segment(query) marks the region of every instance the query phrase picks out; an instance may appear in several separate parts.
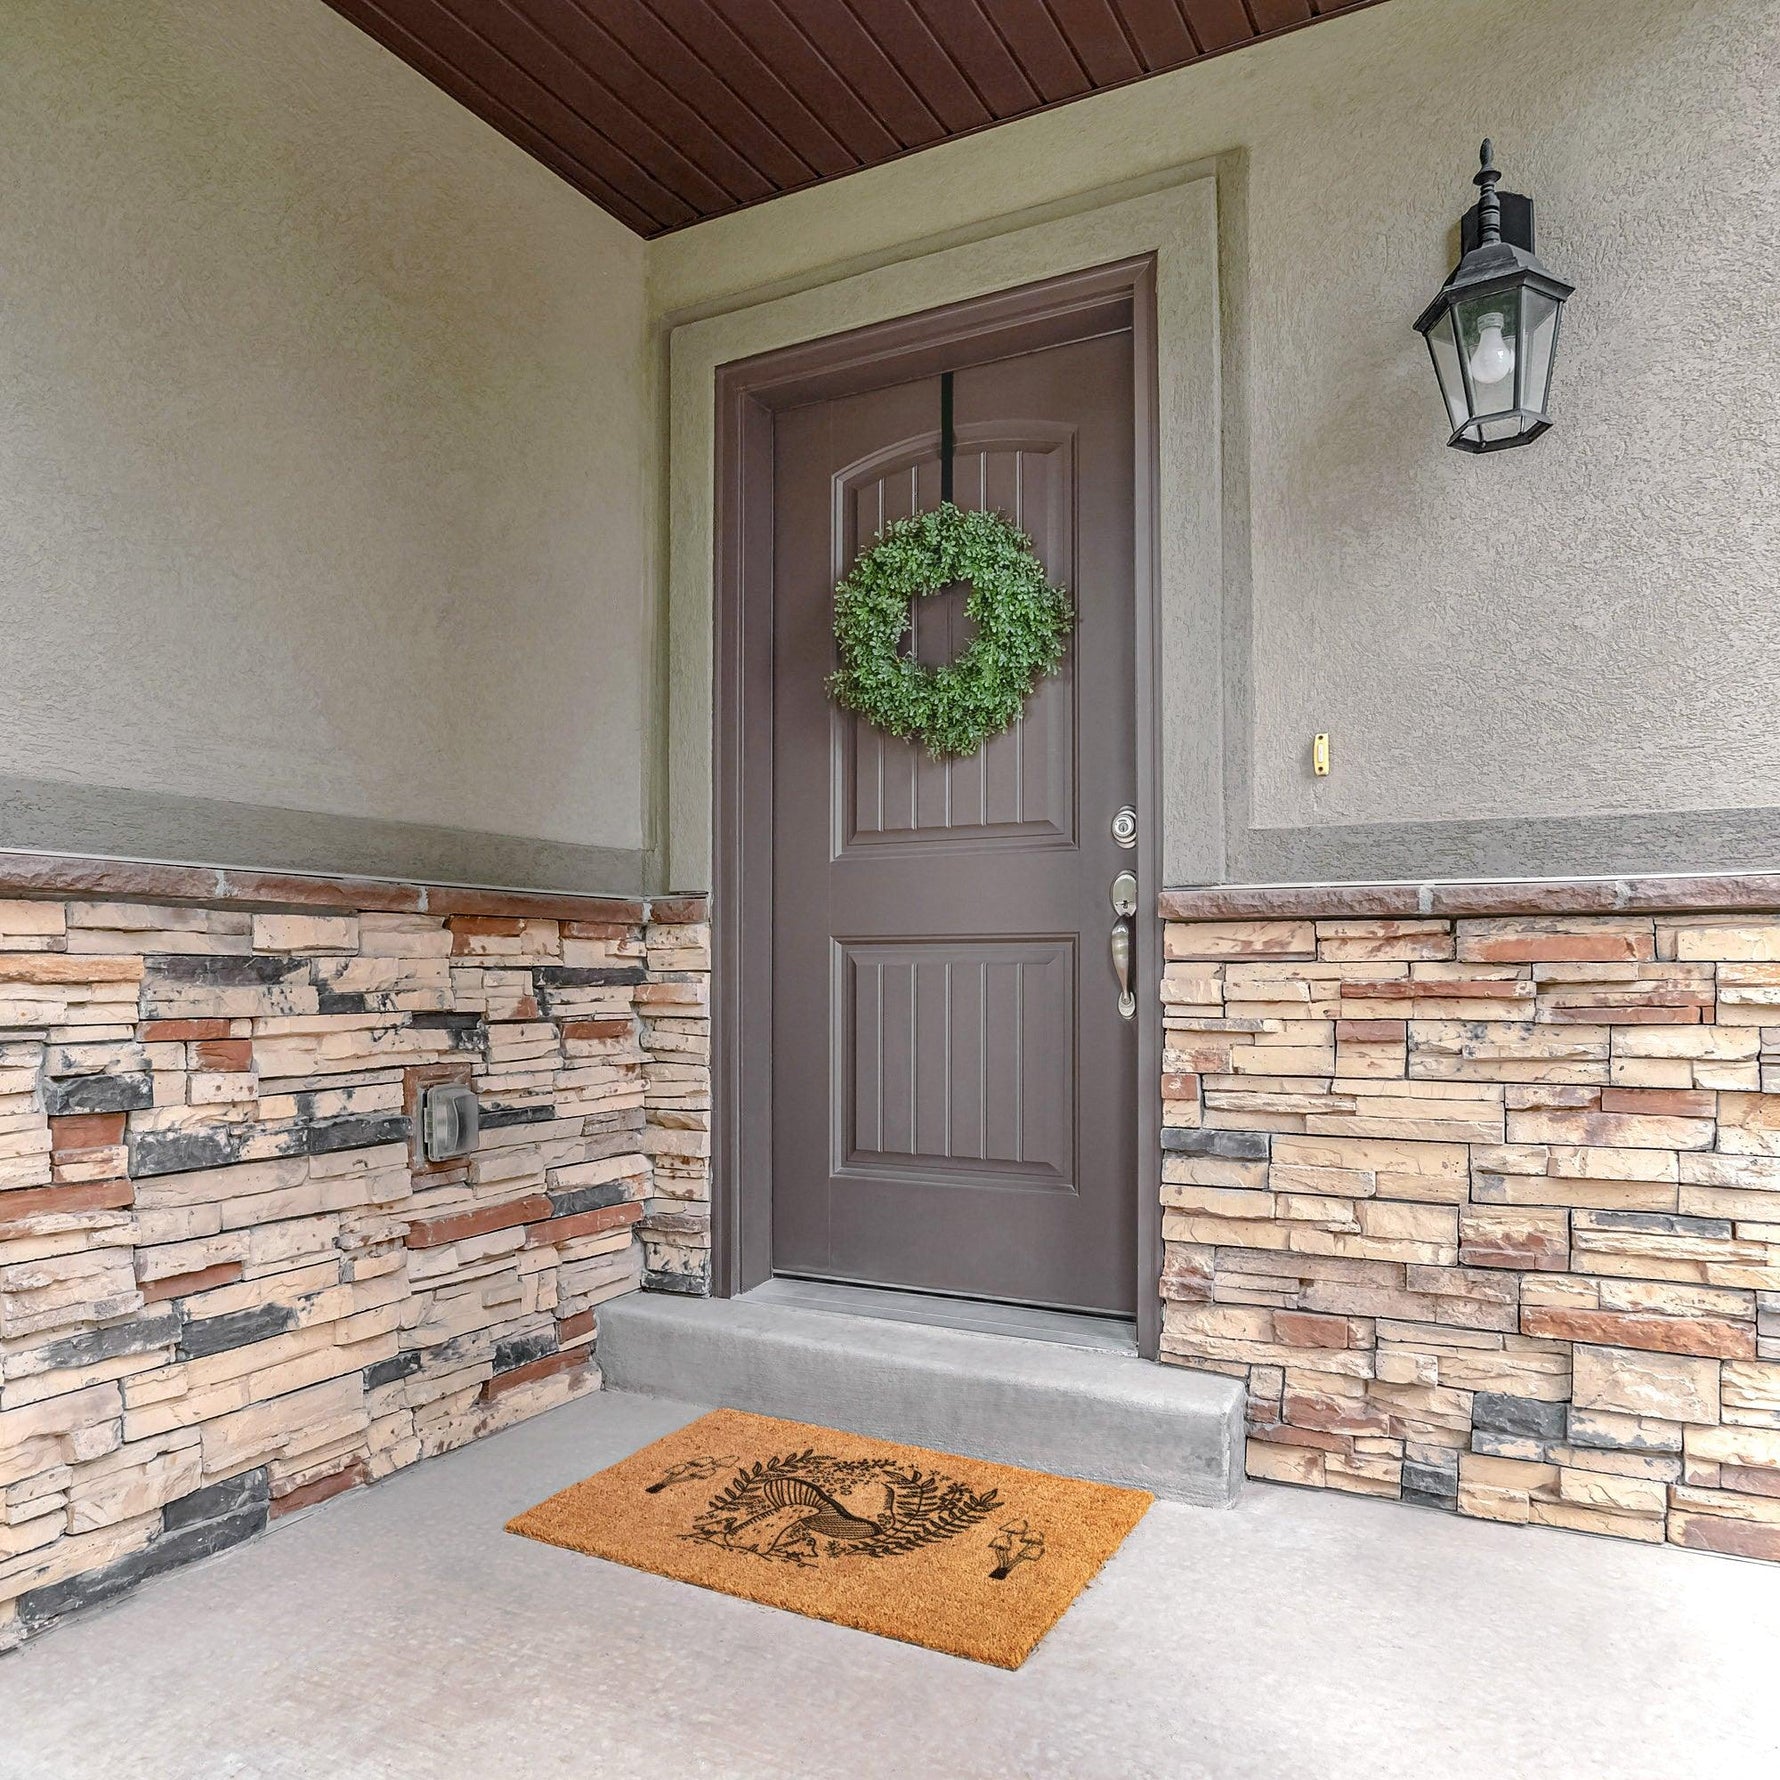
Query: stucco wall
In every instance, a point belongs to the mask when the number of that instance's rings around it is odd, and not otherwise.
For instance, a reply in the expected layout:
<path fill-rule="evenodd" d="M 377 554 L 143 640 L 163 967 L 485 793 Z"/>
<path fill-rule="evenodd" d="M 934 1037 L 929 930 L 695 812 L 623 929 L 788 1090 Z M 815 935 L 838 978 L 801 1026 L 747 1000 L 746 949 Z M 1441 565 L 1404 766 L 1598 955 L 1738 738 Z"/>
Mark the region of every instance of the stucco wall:
<path fill-rule="evenodd" d="M 1431 875 L 1454 870 L 1662 870 L 1763 863 L 1780 837 L 1780 761 L 1770 735 L 1780 643 L 1779 429 L 1770 395 L 1780 344 L 1768 273 L 1780 230 L 1780 13 L 1769 0 L 1389 0 L 1388 4 L 668 237 L 650 246 L 653 308 L 668 324 L 999 232 L 1215 156 L 1219 163 L 1226 368 L 1225 876 Z M 1431 371 L 1409 324 L 1450 267 L 1479 138 L 1494 134 L 1510 187 L 1535 194 L 1545 257 L 1581 287 L 1566 321 L 1551 436 L 1535 449 L 1479 461 L 1448 451 Z M 1186 809 L 1171 811 L 1170 875 L 1220 875 L 1185 835 Z M 1313 780 L 1307 750 L 1314 731 L 1332 732 L 1335 772 Z"/>
<path fill-rule="evenodd" d="M 627 890 L 641 869 L 648 604 L 639 442 L 646 430 L 642 243 L 316 0 L 9 0 L 0 37 L 0 574 L 0 809 L 6 844 Z"/>

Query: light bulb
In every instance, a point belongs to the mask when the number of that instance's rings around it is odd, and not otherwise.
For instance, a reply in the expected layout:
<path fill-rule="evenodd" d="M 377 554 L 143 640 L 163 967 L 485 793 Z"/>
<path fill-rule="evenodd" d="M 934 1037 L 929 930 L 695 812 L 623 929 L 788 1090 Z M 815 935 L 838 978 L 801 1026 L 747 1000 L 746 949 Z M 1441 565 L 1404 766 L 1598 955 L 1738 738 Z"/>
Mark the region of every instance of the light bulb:
<path fill-rule="evenodd" d="M 1469 366 L 1473 382 L 1479 385 L 1495 385 L 1512 374 L 1515 366 L 1515 352 L 1513 344 L 1504 336 L 1504 316 L 1499 312 L 1490 312 L 1479 317 L 1479 340 L 1469 359 Z"/>

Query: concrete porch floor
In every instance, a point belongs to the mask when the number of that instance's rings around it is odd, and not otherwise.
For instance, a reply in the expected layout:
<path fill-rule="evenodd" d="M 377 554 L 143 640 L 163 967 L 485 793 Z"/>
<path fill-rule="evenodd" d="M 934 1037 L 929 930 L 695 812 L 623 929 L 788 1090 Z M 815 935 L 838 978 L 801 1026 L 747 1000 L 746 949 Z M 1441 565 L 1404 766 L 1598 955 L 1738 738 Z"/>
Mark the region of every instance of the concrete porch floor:
<path fill-rule="evenodd" d="M 1636 1780 L 1772 1772 L 1779 1747 L 1780 1572 L 1754 1564 L 1542 1530 L 1497 1527 L 1371 1501 L 1252 1484 L 1234 1511 L 1159 1504 L 1021 1672 L 1004 1673 L 505 1536 L 505 1517 L 692 1418 L 695 1408 L 608 1392 L 351 1495 L 0 1659 L 0 1775 L 7 1780 L 212 1780 L 688 1776 L 1065 1776 L 1072 1780 L 1230 1780 L 1266 1776 Z"/>

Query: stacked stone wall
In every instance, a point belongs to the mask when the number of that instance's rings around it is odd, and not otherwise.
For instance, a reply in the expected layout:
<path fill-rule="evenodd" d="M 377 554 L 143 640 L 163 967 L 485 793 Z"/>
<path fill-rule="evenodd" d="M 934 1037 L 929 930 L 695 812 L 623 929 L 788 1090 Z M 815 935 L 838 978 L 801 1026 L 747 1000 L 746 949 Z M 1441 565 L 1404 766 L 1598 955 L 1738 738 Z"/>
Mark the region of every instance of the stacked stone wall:
<path fill-rule="evenodd" d="M 642 902 L 259 879 L 236 888 L 216 874 L 95 865 L 75 873 L 86 893 L 0 899 L 0 1647 L 158 1572 L 249 1536 L 281 1517 L 597 1387 L 598 1305 L 643 1283 L 702 1292 L 708 1271 L 709 935 L 702 898 Z M 466 1161 L 429 1166 L 415 1133 L 420 1091 L 445 1077 L 470 1080 L 481 1096 L 481 1141 Z"/>
<path fill-rule="evenodd" d="M 1247 1379 L 1251 1476 L 1395 1498 L 1492 1520 L 1538 1523 L 1780 1560 L 1780 913 L 1565 913 L 1560 891 L 1532 888 L 1533 915 L 1342 914 L 1318 919 L 1316 892 L 1278 894 L 1273 919 L 1170 919 L 1165 930 L 1164 1359 Z M 1164 899 L 1178 915 L 1217 904 L 1210 891 Z M 1632 893 L 1596 885 L 1591 906 Z"/>

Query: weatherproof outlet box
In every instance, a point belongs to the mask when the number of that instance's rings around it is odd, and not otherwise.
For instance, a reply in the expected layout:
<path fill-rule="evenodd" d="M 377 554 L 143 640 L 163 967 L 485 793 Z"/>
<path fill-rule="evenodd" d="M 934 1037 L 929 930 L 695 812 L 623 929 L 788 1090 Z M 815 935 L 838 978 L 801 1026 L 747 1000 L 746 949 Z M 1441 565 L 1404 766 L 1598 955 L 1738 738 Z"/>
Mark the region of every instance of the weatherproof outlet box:
<path fill-rule="evenodd" d="M 473 1089 L 461 1083 L 441 1082 L 426 1087 L 422 1102 L 422 1129 L 425 1154 L 429 1162 L 436 1163 L 464 1156 L 475 1148 L 479 1129 L 479 1102 Z"/>

